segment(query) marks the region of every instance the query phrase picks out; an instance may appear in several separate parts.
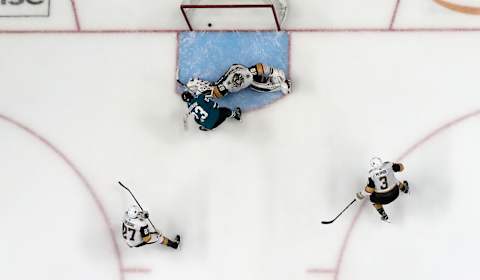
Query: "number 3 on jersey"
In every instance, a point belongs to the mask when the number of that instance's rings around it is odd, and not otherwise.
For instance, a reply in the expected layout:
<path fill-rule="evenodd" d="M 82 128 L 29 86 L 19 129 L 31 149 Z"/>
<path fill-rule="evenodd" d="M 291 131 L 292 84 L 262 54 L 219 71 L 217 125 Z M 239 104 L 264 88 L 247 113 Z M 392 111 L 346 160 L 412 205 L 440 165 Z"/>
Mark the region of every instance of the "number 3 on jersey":
<path fill-rule="evenodd" d="M 379 179 L 382 183 L 383 184 L 379 187 L 383 190 L 387 189 L 388 187 L 387 177 L 385 176 L 381 176 L 380 178 L 379 176 Z"/>

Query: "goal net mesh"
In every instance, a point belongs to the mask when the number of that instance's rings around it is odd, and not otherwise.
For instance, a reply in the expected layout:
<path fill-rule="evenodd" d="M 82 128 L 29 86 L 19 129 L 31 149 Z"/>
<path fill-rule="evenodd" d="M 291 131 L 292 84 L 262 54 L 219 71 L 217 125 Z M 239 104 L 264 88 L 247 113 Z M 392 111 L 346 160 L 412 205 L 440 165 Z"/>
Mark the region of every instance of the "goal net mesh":
<path fill-rule="evenodd" d="M 287 4 L 286 0 L 183 0 L 181 8 L 184 17 L 190 30 L 201 30 L 205 31 L 212 30 L 280 30 L 284 24 L 287 14 Z"/>

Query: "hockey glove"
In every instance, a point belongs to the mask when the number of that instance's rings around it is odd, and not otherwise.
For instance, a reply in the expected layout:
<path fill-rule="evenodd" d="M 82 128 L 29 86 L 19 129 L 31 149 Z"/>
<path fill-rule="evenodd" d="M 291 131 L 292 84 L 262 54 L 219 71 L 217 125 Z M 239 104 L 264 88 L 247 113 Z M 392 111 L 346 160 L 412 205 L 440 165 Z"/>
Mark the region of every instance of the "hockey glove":
<path fill-rule="evenodd" d="M 361 200 L 365 198 L 365 197 L 362 192 L 358 192 L 357 194 L 356 192 L 356 198 L 359 200 Z"/>

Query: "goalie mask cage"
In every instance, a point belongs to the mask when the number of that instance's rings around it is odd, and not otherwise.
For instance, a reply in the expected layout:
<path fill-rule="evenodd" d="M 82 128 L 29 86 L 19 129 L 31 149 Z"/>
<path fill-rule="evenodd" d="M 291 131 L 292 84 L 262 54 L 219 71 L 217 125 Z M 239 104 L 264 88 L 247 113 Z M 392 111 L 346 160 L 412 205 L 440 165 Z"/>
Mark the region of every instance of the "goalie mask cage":
<path fill-rule="evenodd" d="M 190 31 L 214 31 L 223 30 L 244 31 L 275 30 L 280 31 L 285 20 L 287 12 L 287 5 L 286 0 L 184 0 L 180 7 L 182 13 Z"/>

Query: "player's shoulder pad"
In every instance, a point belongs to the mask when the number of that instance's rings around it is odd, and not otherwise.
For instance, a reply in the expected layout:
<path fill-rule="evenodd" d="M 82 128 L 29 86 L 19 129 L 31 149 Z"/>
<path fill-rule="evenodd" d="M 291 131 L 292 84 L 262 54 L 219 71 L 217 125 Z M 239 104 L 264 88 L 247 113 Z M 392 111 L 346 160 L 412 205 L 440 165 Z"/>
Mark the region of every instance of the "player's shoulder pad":
<path fill-rule="evenodd" d="M 368 180 L 367 186 L 372 188 L 376 187 L 375 186 L 374 182 L 371 177 L 369 177 Z"/>
<path fill-rule="evenodd" d="M 402 163 L 393 163 L 392 168 L 392 169 L 394 172 L 398 172 L 403 171 L 404 167 Z"/>

